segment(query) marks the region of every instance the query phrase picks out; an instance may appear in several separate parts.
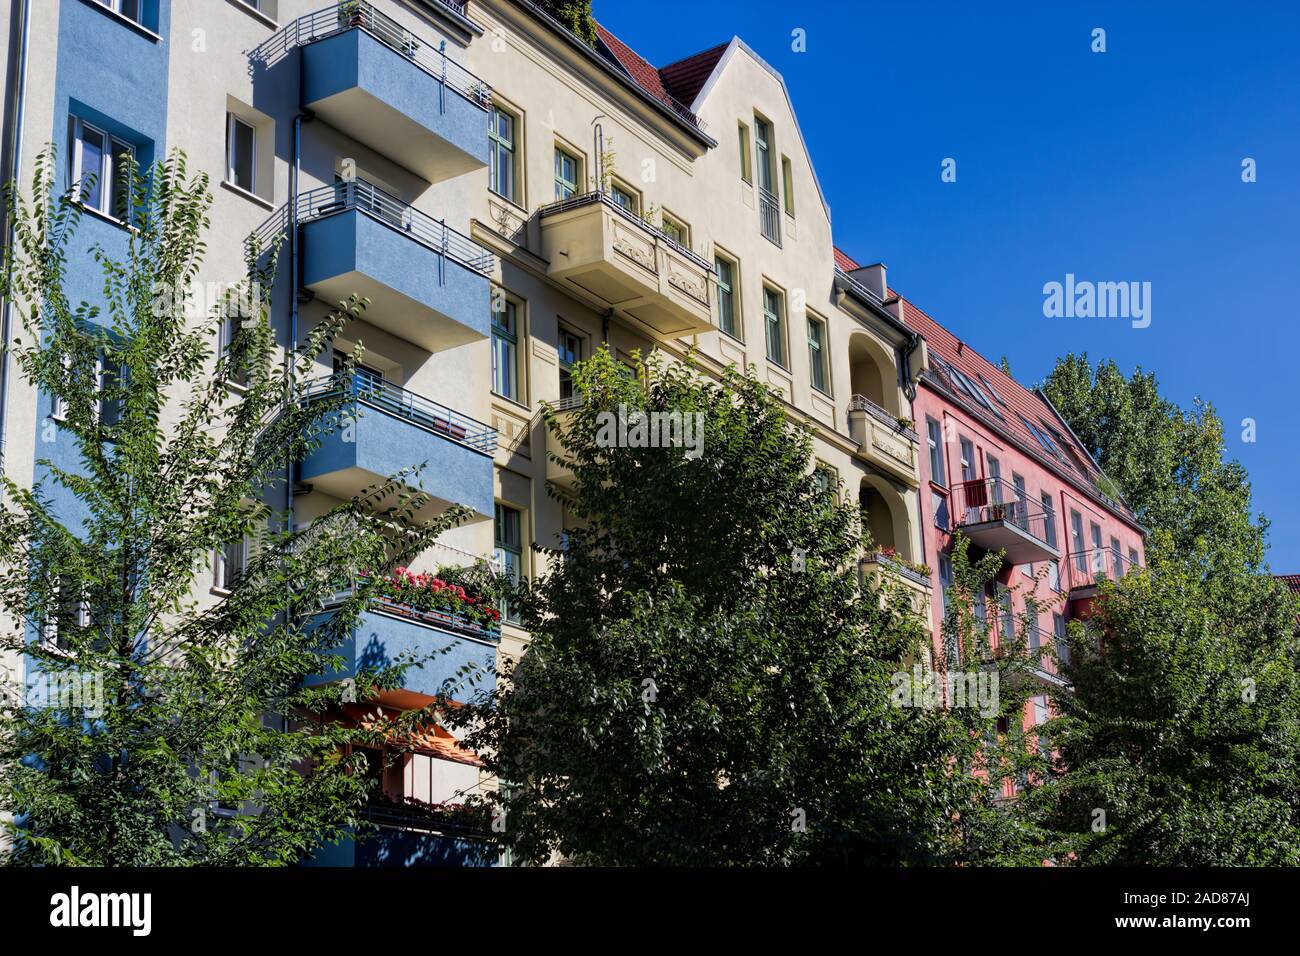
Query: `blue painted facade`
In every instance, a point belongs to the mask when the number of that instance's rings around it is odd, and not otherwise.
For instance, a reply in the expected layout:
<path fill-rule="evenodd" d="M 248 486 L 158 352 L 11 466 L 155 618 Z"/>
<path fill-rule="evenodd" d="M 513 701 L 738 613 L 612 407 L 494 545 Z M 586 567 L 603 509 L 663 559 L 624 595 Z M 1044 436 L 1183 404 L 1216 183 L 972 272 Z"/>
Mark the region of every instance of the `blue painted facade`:
<path fill-rule="evenodd" d="M 350 838 L 322 847 L 305 865 L 314 866 L 383 868 L 392 867 L 455 867 L 496 865 L 500 853 L 488 843 L 470 838 L 392 827 L 380 827 L 378 832 L 370 832 L 360 839 Z"/>
<path fill-rule="evenodd" d="M 301 92 L 303 108 L 319 113 L 352 137 L 364 141 L 374 139 L 373 130 L 385 128 L 388 155 L 433 183 L 487 166 L 486 109 L 362 29 L 353 29 L 303 46 Z"/>
<path fill-rule="evenodd" d="M 406 672 L 404 688 L 431 697 L 444 693 L 453 700 L 466 703 L 480 690 L 491 690 L 495 685 L 496 640 L 477 638 L 455 633 L 409 618 L 373 609 L 360 615 L 351 635 L 335 652 L 344 662 L 340 670 L 313 676 L 307 683 L 315 685 L 347 679 L 360 671 L 391 666 L 401 658 L 428 658 L 419 668 L 413 667 Z M 466 674 L 472 674 L 473 684 L 466 679 Z"/>

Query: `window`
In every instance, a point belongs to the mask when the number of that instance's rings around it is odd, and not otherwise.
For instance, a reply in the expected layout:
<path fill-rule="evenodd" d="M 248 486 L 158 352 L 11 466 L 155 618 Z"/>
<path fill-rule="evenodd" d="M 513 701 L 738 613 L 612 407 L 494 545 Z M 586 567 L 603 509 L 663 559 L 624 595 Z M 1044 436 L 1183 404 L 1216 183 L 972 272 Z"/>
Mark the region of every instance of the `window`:
<path fill-rule="evenodd" d="M 555 200 L 566 200 L 577 194 L 579 190 L 580 168 L 580 161 L 573 155 L 556 146 L 555 153 Z"/>
<path fill-rule="evenodd" d="M 999 405 L 1006 407 L 1006 402 L 986 377 L 982 374 L 978 374 L 978 378 Z"/>
<path fill-rule="evenodd" d="M 521 578 L 523 557 L 521 512 L 517 509 L 497 502 L 495 506 L 494 536 L 495 540 L 495 558 L 499 562 L 508 581 L 513 585 L 517 585 Z M 503 600 L 501 609 L 504 619 L 516 624 L 519 619 L 517 609 L 512 607 L 507 600 Z"/>
<path fill-rule="evenodd" d="M 1025 613 L 1031 622 L 1028 633 L 1028 645 L 1029 649 L 1036 652 L 1040 649 L 1041 645 L 1042 630 L 1039 625 L 1039 609 L 1038 602 L 1032 597 L 1026 597 L 1025 602 Z"/>
<path fill-rule="evenodd" d="M 1071 526 L 1072 546 L 1075 556 L 1075 561 L 1077 569 L 1082 572 L 1087 570 L 1083 532 L 1082 515 L 1077 511 L 1072 509 L 1070 513 Z"/>
<path fill-rule="evenodd" d="M 256 128 L 229 112 L 227 128 L 227 182 L 245 191 L 252 193 L 256 191 L 255 172 L 256 158 Z"/>
<path fill-rule="evenodd" d="M 518 374 L 518 305 L 498 292 L 492 297 L 499 308 L 494 308 L 492 315 L 492 389 L 496 394 L 514 401 L 521 401 Z"/>
<path fill-rule="evenodd" d="M 782 294 L 768 287 L 764 287 L 763 296 L 766 348 L 767 359 L 782 367 L 786 367 L 784 347 L 784 306 Z"/>
<path fill-rule="evenodd" d="M 722 256 L 715 256 L 715 266 L 717 289 L 718 321 L 720 330 L 735 338 L 739 338 L 739 328 L 735 290 L 735 281 L 736 265 L 733 261 Z"/>
<path fill-rule="evenodd" d="M 576 334 L 561 328 L 559 334 L 558 351 L 559 369 L 560 399 L 572 398 L 575 394 L 572 372 L 573 366 L 582 360 L 582 338 Z"/>
<path fill-rule="evenodd" d="M 741 121 L 738 128 L 739 138 L 739 154 L 741 177 L 744 182 L 752 184 L 752 169 L 750 149 L 749 127 Z"/>
<path fill-rule="evenodd" d="M 492 106 L 489 118 L 489 186 L 493 192 L 513 202 L 519 202 L 517 184 L 516 117 L 498 106 Z"/>
<path fill-rule="evenodd" d="M 1134 548 L 1130 548 L 1128 552 L 1130 570 L 1139 566 L 1139 560 L 1138 551 Z"/>
<path fill-rule="evenodd" d="M 1053 631 L 1054 647 L 1059 658 L 1065 663 L 1069 664 L 1069 648 L 1067 638 L 1067 630 L 1064 616 L 1059 613 L 1053 613 Z"/>
<path fill-rule="evenodd" d="M 773 194 L 775 188 L 771 154 L 771 127 L 768 122 L 755 116 L 755 130 L 758 186 L 769 194 Z"/>
<path fill-rule="evenodd" d="M 70 181 L 76 186 L 82 204 L 106 216 L 126 221 L 130 211 L 131 184 L 128 180 L 128 168 L 134 161 L 135 151 L 133 146 L 80 119 L 74 118 Z"/>
<path fill-rule="evenodd" d="M 784 191 L 784 208 L 787 215 L 794 218 L 795 212 L 792 177 L 792 170 L 791 163 L 788 157 L 782 156 L 782 183 Z"/>
<path fill-rule="evenodd" d="M 1101 527 L 1096 523 L 1091 521 L 1090 528 L 1092 547 L 1094 554 L 1094 559 L 1105 560 L 1101 553 L 1103 548 Z"/>
<path fill-rule="evenodd" d="M 946 486 L 946 478 L 942 439 L 942 429 L 939 421 L 926 417 L 927 442 L 929 454 L 930 480 L 939 485 Z"/>
<path fill-rule="evenodd" d="M 241 326 L 242 318 L 238 314 L 225 316 L 222 320 L 219 329 L 219 358 L 228 363 L 226 369 L 224 378 L 226 382 L 245 387 L 248 383 L 248 368 L 243 364 L 236 365 L 230 362 L 236 336 Z"/>
<path fill-rule="evenodd" d="M 1045 517 L 1045 541 L 1052 549 L 1057 547 L 1057 533 L 1056 529 L 1053 498 L 1050 494 L 1042 493 L 1040 497 Z"/>
<path fill-rule="evenodd" d="M 127 18 L 144 25 L 144 12 L 145 0 L 96 0 L 102 5 Z M 256 6 L 256 0 L 251 4 Z"/>
<path fill-rule="evenodd" d="M 675 217 L 667 213 L 661 213 L 661 229 L 663 233 L 679 245 L 689 248 L 690 242 L 689 226 Z"/>
<path fill-rule="evenodd" d="M 1002 504 L 1002 486 L 999 460 L 990 453 L 987 457 L 987 476 L 989 480 L 990 500 L 993 504 Z"/>
<path fill-rule="evenodd" d="M 811 382 L 813 389 L 829 395 L 829 376 L 827 366 L 826 324 L 822 319 L 808 316 L 808 344 Z"/>
<path fill-rule="evenodd" d="M 1112 570 L 1115 580 L 1122 578 L 1124 574 L 1123 555 L 1120 543 L 1117 537 L 1110 537 L 1110 543 Z"/>
<path fill-rule="evenodd" d="M 931 496 L 931 503 L 935 527 L 945 531 L 949 529 L 949 519 L 948 500 L 946 495 L 932 491 Z"/>
<path fill-rule="evenodd" d="M 45 612 L 41 627 L 42 640 L 50 650 L 70 651 L 73 646 L 68 634 L 74 629 L 85 629 L 91 626 L 91 604 L 71 577 L 61 577 L 53 589 L 50 608 Z"/>
<path fill-rule="evenodd" d="M 639 215 L 640 204 L 639 199 L 635 191 L 614 181 L 610 188 L 610 195 L 615 204 L 626 211 L 634 215 Z"/>
<path fill-rule="evenodd" d="M 1015 632 L 1015 617 L 1011 590 L 1001 587 L 998 592 L 998 599 L 1001 621 L 1001 635 L 1004 640 L 1013 640 Z"/>
<path fill-rule="evenodd" d="M 216 589 L 226 591 L 233 590 L 246 570 L 248 558 L 248 543 L 245 537 L 227 544 L 216 552 L 214 563 L 214 573 L 213 584 Z"/>
<path fill-rule="evenodd" d="M 963 481 L 973 481 L 977 479 L 973 445 L 970 440 L 963 438 L 960 441 L 960 462 Z"/>
<path fill-rule="evenodd" d="M 62 421 L 66 419 L 68 414 L 68 405 L 65 397 L 60 395 L 53 395 L 52 400 L 51 417 L 56 420 Z M 62 360 L 65 382 L 66 383 L 70 371 L 70 360 L 66 355 Z"/>
<path fill-rule="evenodd" d="M 1048 574 L 1047 578 L 1049 587 L 1054 591 L 1060 592 L 1059 563 L 1054 560 L 1048 562 Z"/>
<path fill-rule="evenodd" d="M 96 362 L 96 377 L 99 394 L 96 410 L 97 422 L 106 427 L 113 427 L 120 423 L 124 408 L 124 400 L 121 389 L 125 388 L 127 369 L 123 366 L 109 364 L 101 353 Z"/>
<path fill-rule="evenodd" d="M 944 609 L 946 615 L 949 605 L 953 577 L 951 557 L 945 553 L 939 553 L 938 558 L 939 579 L 941 590 L 941 596 Z"/>
<path fill-rule="evenodd" d="M 838 484 L 838 480 L 835 470 L 828 465 L 818 462 L 815 467 L 813 474 L 813 481 L 819 495 L 829 497 L 835 490 Z"/>

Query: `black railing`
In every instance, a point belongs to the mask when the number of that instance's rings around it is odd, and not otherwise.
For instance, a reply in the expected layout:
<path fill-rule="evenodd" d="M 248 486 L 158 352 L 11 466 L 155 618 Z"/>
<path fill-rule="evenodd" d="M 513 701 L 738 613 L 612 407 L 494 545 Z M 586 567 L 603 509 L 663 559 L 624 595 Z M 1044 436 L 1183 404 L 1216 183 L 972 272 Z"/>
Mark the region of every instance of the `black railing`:
<path fill-rule="evenodd" d="M 490 456 L 495 453 L 497 444 L 497 429 L 370 374 L 354 373 L 350 381 L 333 376 L 326 376 L 306 382 L 302 397 L 307 400 L 328 396 L 349 395 L 389 415 L 408 421 L 449 440 Z"/>
<path fill-rule="evenodd" d="M 1123 558 L 1118 558 L 1119 568 L 1115 567 L 1117 556 L 1107 548 L 1095 548 L 1087 551 L 1077 552 L 1071 555 L 1067 565 L 1067 570 L 1070 590 L 1083 589 L 1097 586 L 1101 580 L 1115 580 L 1123 575 Z"/>
<path fill-rule="evenodd" d="M 781 234 L 781 213 L 778 200 L 776 196 L 761 186 L 758 187 L 760 210 L 760 226 L 762 235 L 767 239 L 779 247 L 782 245 Z"/>
<path fill-rule="evenodd" d="M 495 267 L 495 255 L 467 236 L 450 227 L 446 223 L 412 207 L 378 187 L 362 179 L 319 187 L 300 194 L 298 198 L 298 223 L 305 223 L 343 212 L 356 210 L 365 213 L 414 239 L 436 253 L 484 275 L 491 276 Z"/>
<path fill-rule="evenodd" d="M 303 16 L 288 25 L 253 51 L 253 59 L 270 64 L 283 57 L 288 51 L 355 29 L 360 29 L 399 54 L 430 76 L 484 110 L 490 109 L 492 98 L 491 87 L 461 65 L 448 58 L 442 43 L 435 45 L 416 35 L 366 0 L 346 0 L 337 4 Z M 465 15 L 465 4 L 438 0 L 461 16 Z"/>
<path fill-rule="evenodd" d="M 866 396 L 856 393 L 850 396 L 848 411 L 864 411 L 886 426 L 911 442 L 919 442 L 919 436 L 914 429 L 905 424 L 900 419 Z"/>
<path fill-rule="evenodd" d="M 959 483 L 953 488 L 954 521 L 957 526 L 974 525 L 997 522 L 1010 524 L 1048 546 L 1048 515 L 1040 505 L 1018 496 L 1014 485 L 1002 479 L 987 478 Z"/>

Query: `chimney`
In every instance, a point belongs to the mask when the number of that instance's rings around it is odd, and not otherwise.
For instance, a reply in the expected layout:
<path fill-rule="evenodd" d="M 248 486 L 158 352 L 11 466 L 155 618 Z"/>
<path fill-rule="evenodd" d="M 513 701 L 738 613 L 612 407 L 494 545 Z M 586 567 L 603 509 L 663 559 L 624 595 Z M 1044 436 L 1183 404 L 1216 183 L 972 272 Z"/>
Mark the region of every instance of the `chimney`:
<path fill-rule="evenodd" d="M 865 266 L 853 271 L 850 276 L 874 295 L 881 300 L 885 299 L 887 295 L 886 266 L 882 262 L 871 265 Z"/>

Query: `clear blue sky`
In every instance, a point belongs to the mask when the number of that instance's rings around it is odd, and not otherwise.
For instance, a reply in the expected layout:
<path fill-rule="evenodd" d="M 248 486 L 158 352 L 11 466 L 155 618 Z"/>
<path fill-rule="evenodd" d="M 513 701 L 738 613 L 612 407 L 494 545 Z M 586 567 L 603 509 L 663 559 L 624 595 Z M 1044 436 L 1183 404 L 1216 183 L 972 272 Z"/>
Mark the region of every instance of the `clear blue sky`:
<path fill-rule="evenodd" d="M 1300 505 L 1295 486 L 1300 430 L 1294 399 L 1300 374 L 1300 4 L 1292 2 L 1005 2 L 777 2 L 773 0 L 658 0 L 651 5 L 625 0 L 594 0 L 597 18 L 658 67 L 738 34 L 784 75 L 832 212 L 836 242 L 861 261 L 885 261 L 892 284 L 988 357 L 1007 356 L 1019 381 L 1036 384 L 1068 350 L 1114 359 L 1128 374 L 1136 365 L 1157 372 L 1164 394 L 1187 406 L 1198 396 L 1214 404 L 1228 426 L 1228 454 L 1248 467 L 1256 505 L 1272 521 L 1270 560 L 1275 573 L 1300 572 Z M 1070 272 L 1083 280 L 1152 282 L 1152 324 L 1142 330 L 1121 319 L 1044 318 L 1043 285 Z M 1258 182 L 1243 184 L 1240 165 L 1245 157 L 1256 159 Z M 950 156 L 957 162 L 957 182 L 941 182 L 941 162 Z M 1256 443 L 1243 443 L 1241 421 L 1249 416 L 1257 422 Z M 1105 28 L 1107 52 L 1091 53 L 1091 32 Z M 791 31 L 806 30 L 807 52 L 792 51 Z"/>

